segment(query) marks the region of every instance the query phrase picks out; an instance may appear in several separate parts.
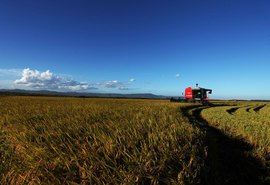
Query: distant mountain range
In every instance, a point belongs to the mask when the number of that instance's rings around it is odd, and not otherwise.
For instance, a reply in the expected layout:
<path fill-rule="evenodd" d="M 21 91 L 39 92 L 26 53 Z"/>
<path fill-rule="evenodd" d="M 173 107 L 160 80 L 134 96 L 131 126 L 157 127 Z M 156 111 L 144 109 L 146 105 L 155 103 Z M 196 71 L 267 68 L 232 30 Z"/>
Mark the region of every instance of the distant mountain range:
<path fill-rule="evenodd" d="M 37 91 L 33 90 L 11 89 L 0 89 L 0 95 L 21 95 L 40 96 L 59 96 L 78 97 L 95 97 L 114 98 L 133 98 L 152 99 L 166 99 L 171 98 L 167 96 L 157 95 L 150 93 L 127 94 L 107 93 L 98 93 L 78 92 L 61 92 L 53 91 L 41 90 Z"/>

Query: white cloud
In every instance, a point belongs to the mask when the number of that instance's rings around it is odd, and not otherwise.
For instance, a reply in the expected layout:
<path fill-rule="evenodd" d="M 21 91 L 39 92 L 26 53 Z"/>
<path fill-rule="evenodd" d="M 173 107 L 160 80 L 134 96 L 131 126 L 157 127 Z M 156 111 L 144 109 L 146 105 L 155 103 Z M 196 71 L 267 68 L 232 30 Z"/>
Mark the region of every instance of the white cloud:
<path fill-rule="evenodd" d="M 129 88 L 127 87 L 120 87 L 117 89 L 122 90 L 129 90 Z"/>
<path fill-rule="evenodd" d="M 133 78 L 131 78 L 130 80 L 129 78 L 129 83 L 133 83 L 131 82 L 137 81 Z"/>
<path fill-rule="evenodd" d="M 176 74 L 175 77 L 178 78 L 180 77 L 180 74 Z"/>
<path fill-rule="evenodd" d="M 102 84 L 102 86 L 104 86 L 106 88 L 117 88 L 123 86 L 123 83 L 119 81 L 115 80 L 111 81 L 108 81 Z"/>
<path fill-rule="evenodd" d="M 126 83 L 116 80 L 108 81 L 100 83 L 97 83 L 97 86 L 103 88 L 109 88 L 121 90 L 129 90 L 129 88 L 127 87 L 131 82 L 135 81 L 135 79 L 131 79 Z"/>
<path fill-rule="evenodd" d="M 91 87 L 88 83 L 75 81 L 71 79 L 62 77 L 54 74 L 48 70 L 44 72 L 41 72 L 37 70 L 32 70 L 28 68 L 21 71 L 23 72 L 21 73 L 22 77 L 21 78 L 14 81 L 15 84 L 19 84 L 24 85 L 31 88 L 38 89 L 58 90 L 69 91 L 78 91 L 90 89 L 94 89 L 96 87 Z"/>

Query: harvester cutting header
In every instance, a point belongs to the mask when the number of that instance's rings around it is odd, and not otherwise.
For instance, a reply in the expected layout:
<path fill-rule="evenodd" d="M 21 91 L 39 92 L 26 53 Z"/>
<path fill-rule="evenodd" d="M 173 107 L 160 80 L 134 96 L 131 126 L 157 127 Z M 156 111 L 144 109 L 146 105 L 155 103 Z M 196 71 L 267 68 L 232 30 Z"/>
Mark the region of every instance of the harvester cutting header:
<path fill-rule="evenodd" d="M 188 102 L 195 102 L 204 103 L 202 104 L 207 103 L 208 99 L 208 94 L 210 94 L 212 93 L 212 89 L 209 89 L 198 87 L 198 85 L 197 83 L 195 88 L 189 87 L 186 88 L 185 91 L 184 97 L 176 99 L 175 98 L 171 98 L 171 101 Z"/>

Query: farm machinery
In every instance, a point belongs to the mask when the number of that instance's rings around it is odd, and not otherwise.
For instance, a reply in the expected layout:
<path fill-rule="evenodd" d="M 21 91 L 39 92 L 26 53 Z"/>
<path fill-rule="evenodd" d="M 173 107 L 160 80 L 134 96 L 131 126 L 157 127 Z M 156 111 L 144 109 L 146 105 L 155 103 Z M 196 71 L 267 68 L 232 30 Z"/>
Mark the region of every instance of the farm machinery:
<path fill-rule="evenodd" d="M 204 104 L 208 104 L 208 94 L 210 94 L 212 93 L 212 89 L 209 89 L 198 87 L 198 85 L 197 83 L 195 88 L 189 87 L 188 86 L 185 90 L 185 93 L 183 97 L 175 98 L 171 98 L 170 101 L 175 102 L 196 102 Z"/>

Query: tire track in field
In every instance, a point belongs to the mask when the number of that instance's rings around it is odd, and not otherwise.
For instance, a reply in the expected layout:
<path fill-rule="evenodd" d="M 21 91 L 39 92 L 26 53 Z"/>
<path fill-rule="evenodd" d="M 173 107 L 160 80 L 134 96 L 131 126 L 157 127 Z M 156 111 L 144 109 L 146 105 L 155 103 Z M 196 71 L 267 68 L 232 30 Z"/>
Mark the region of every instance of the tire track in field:
<path fill-rule="evenodd" d="M 184 109 L 183 110 L 184 115 L 188 118 L 191 124 L 195 125 L 201 129 L 206 132 L 206 139 L 205 139 L 207 155 L 206 164 L 205 168 L 204 173 L 201 178 L 201 184 L 214 185 L 218 184 L 221 185 L 233 185 L 237 184 L 254 185 L 265 185 L 268 183 L 263 183 L 259 177 L 266 177 L 268 172 L 267 171 L 262 164 L 262 162 L 251 156 L 253 147 L 242 138 L 233 138 L 226 135 L 218 129 L 210 125 L 201 115 L 201 111 L 204 109 L 211 108 L 211 106 L 198 106 Z"/>
<path fill-rule="evenodd" d="M 242 108 L 243 108 L 247 107 L 249 108 L 246 108 L 246 111 L 249 112 L 251 108 L 251 107 L 248 106 L 250 105 L 246 106 L 243 106 L 233 107 L 226 110 L 226 112 L 232 115 L 238 110 Z"/>
<path fill-rule="evenodd" d="M 235 107 L 233 108 L 227 109 L 226 111 L 227 113 L 232 114 L 240 108 L 241 107 Z"/>
<path fill-rule="evenodd" d="M 254 108 L 252 107 L 248 107 L 247 109 L 246 107 L 246 112 L 249 112 L 250 114 L 250 109 Z"/>
<path fill-rule="evenodd" d="M 258 105 L 248 106 L 250 107 L 246 108 L 246 112 L 250 113 L 251 111 L 251 110 L 255 112 L 255 113 L 259 113 L 260 110 L 268 104 L 264 104 L 262 105 Z"/>
<path fill-rule="evenodd" d="M 264 106 L 265 108 L 266 104 L 265 104 L 257 106 L 253 109 L 257 114 Z"/>

